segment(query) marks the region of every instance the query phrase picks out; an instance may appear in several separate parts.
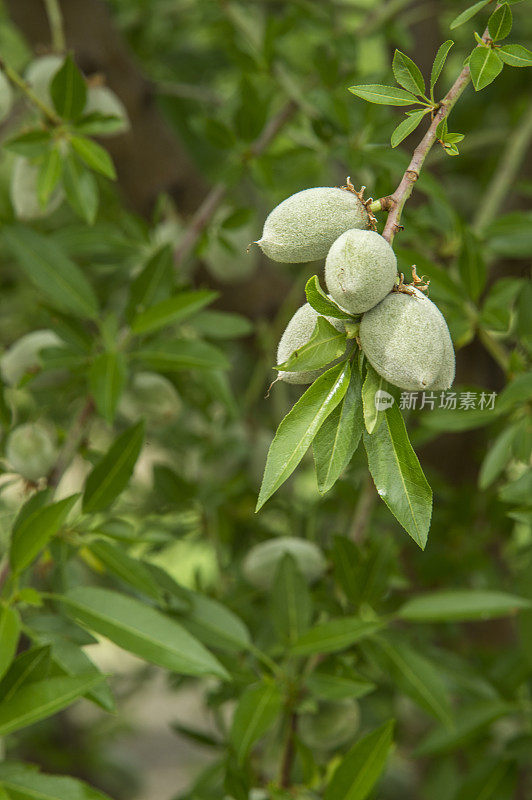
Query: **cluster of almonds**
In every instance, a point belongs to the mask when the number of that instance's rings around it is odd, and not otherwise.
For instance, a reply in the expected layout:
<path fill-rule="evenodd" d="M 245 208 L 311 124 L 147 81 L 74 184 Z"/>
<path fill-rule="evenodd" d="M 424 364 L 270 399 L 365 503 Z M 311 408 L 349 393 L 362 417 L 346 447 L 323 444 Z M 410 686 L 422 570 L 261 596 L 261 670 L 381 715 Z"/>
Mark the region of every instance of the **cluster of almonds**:
<path fill-rule="evenodd" d="M 278 262 L 298 263 L 325 259 L 325 280 L 329 296 L 342 310 L 360 320 L 359 344 L 372 367 L 391 384 L 409 391 L 448 389 L 455 378 L 455 360 L 453 345 L 445 319 L 435 304 L 413 285 L 405 287 L 398 281 L 396 256 L 388 242 L 377 232 L 370 230 L 370 215 L 359 195 L 350 188 L 317 187 L 301 191 L 283 201 L 267 217 L 261 239 L 257 243 L 266 255 Z M 297 350 L 307 343 L 312 335 L 319 315 L 307 302 L 294 314 L 280 340 L 277 355 L 277 364 L 283 364 Z M 288 383 L 309 384 L 324 370 L 301 372 L 279 372 L 279 377 Z M 339 330 L 345 329 L 344 321 L 327 317 L 328 321 Z"/>

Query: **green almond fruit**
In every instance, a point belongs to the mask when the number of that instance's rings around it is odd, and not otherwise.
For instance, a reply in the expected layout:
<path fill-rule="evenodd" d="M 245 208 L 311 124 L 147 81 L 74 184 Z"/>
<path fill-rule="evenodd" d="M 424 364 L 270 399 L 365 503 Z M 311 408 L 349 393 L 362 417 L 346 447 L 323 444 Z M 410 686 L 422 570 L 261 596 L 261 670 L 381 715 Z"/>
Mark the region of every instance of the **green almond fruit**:
<path fill-rule="evenodd" d="M 118 135 L 127 132 L 130 128 L 130 122 L 125 106 L 119 97 L 110 89 L 106 86 L 89 86 L 87 93 L 87 101 L 84 109 L 83 114 L 86 115 L 96 112 L 109 116 L 117 117 L 121 123 L 110 133 L 100 133 L 99 137 Z"/>
<path fill-rule="evenodd" d="M 348 190 L 330 187 L 317 187 L 298 192 L 280 203 L 267 217 L 261 239 L 257 243 L 268 257 L 275 261 L 286 263 L 301 263 L 325 258 L 331 246 L 341 233 L 352 228 L 364 228 L 368 226 L 369 218 L 365 207 L 357 195 Z"/>
<path fill-rule="evenodd" d="M 124 394 L 120 402 L 119 409 L 122 414 L 129 419 L 136 420 L 141 416 L 146 418 L 149 423 L 160 426 L 170 423 L 176 419 L 180 412 L 182 405 L 180 398 L 172 382 L 160 374 L 151 372 L 139 372 L 134 375 L 130 387 Z"/>
<path fill-rule="evenodd" d="M 10 84 L 4 72 L 0 70 L 0 122 L 4 120 L 8 115 L 11 109 L 13 100 L 13 92 Z"/>
<path fill-rule="evenodd" d="M 44 207 L 38 201 L 38 181 L 40 165 L 33 163 L 23 156 L 18 156 L 14 161 L 11 174 L 10 189 L 10 198 L 16 217 L 20 220 L 31 220 L 45 217 L 57 209 L 63 200 L 64 193 L 60 184 L 55 188 Z"/>
<path fill-rule="evenodd" d="M 354 739 L 360 724 L 360 711 L 358 702 L 352 698 L 337 702 L 325 701 L 319 703 L 317 713 L 313 714 L 309 713 L 302 714 L 299 718 L 298 732 L 304 744 L 313 750 L 330 751 L 342 746 Z"/>
<path fill-rule="evenodd" d="M 445 320 L 438 308 L 419 290 L 409 286 L 411 293 L 391 292 L 376 306 L 364 314 L 361 321 L 359 336 L 362 349 L 374 369 L 391 384 L 405 390 L 414 391 L 449 388 L 454 380 L 455 364 L 454 350 Z"/>
<path fill-rule="evenodd" d="M 4 381 L 11 386 L 18 384 L 22 377 L 28 373 L 41 369 L 42 363 L 40 352 L 46 348 L 61 346 L 63 343 L 56 333 L 47 329 L 42 329 L 26 334 L 16 341 L 0 358 L 0 372 Z"/>
<path fill-rule="evenodd" d="M 15 428 L 8 437 L 6 448 L 6 457 L 11 469 L 29 481 L 35 482 L 49 473 L 55 462 L 57 455 L 55 440 L 48 428 L 40 423 L 26 423 Z"/>
<path fill-rule="evenodd" d="M 325 279 L 328 290 L 333 300 L 352 314 L 360 314 L 374 307 L 391 291 L 397 276 L 397 260 L 394 252 L 388 242 L 379 234 L 370 230 L 351 229 L 341 234 L 332 245 L 327 256 L 325 266 Z"/>
<path fill-rule="evenodd" d="M 289 322 L 279 342 L 277 353 L 277 364 L 284 364 L 292 354 L 296 350 L 307 344 L 313 333 L 316 326 L 317 320 L 320 314 L 307 302 L 297 310 Z M 291 372 L 279 371 L 278 377 L 285 382 L 295 384 L 308 384 L 312 382 L 335 362 L 320 369 L 301 372 Z M 327 317 L 326 318 L 338 331 L 343 331 L 345 326 L 340 320 Z"/>
<path fill-rule="evenodd" d="M 25 72 L 25 79 L 40 101 L 53 108 L 50 92 L 50 85 L 53 78 L 62 65 L 64 60 L 61 56 L 50 54 L 39 57 L 30 63 Z"/>
<path fill-rule="evenodd" d="M 278 565 L 286 553 L 291 555 L 294 559 L 299 570 L 309 583 L 313 583 L 323 575 L 328 565 L 322 552 L 314 543 L 294 537 L 278 537 L 261 543 L 253 547 L 244 559 L 242 566 L 243 574 L 247 581 L 256 588 L 266 591 L 272 587 Z"/>

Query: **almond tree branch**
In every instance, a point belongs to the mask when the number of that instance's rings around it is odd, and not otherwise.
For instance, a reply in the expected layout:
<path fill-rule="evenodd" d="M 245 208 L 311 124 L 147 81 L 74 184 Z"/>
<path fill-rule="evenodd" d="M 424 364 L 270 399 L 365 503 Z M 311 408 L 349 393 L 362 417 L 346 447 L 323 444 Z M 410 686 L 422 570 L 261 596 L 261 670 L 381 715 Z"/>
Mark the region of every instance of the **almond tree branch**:
<path fill-rule="evenodd" d="M 400 227 L 401 216 L 405 204 L 411 195 L 415 184 L 418 179 L 425 160 L 437 137 L 437 129 L 440 123 L 446 119 L 467 86 L 471 78 L 469 67 L 467 64 L 462 70 L 454 83 L 441 102 L 425 135 L 414 151 L 410 163 L 394 193 L 380 201 L 381 209 L 390 211 L 382 235 L 390 244 Z M 488 42 L 489 32 L 487 27 L 482 38 L 482 42 Z"/>

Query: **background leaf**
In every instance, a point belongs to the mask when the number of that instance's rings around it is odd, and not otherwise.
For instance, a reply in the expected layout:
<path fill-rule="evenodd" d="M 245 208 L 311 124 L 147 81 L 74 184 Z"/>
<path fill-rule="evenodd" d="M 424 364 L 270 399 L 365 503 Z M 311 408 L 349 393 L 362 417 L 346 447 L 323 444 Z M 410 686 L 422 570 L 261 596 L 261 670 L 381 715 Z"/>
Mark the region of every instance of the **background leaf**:
<path fill-rule="evenodd" d="M 392 746 L 393 722 L 390 721 L 360 739 L 347 753 L 334 773 L 325 791 L 324 800 L 364 800 L 370 793 L 383 771 Z"/>

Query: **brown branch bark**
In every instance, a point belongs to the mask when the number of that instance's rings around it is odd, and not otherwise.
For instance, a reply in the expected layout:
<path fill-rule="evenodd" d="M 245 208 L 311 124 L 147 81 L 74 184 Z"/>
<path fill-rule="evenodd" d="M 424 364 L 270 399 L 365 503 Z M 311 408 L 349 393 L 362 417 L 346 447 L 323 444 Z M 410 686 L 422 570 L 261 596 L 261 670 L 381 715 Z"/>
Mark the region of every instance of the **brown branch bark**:
<path fill-rule="evenodd" d="M 412 193 L 415 183 L 418 179 L 425 160 L 437 137 L 437 127 L 447 117 L 467 86 L 471 78 L 469 67 L 467 64 L 461 72 L 441 102 L 425 135 L 414 151 L 410 162 L 398 186 L 392 195 L 384 199 L 391 208 L 382 235 L 390 244 L 400 227 L 400 222 L 404 206 Z M 487 28 L 482 38 L 485 43 L 488 39 L 489 33 Z"/>

